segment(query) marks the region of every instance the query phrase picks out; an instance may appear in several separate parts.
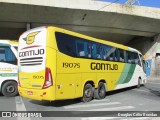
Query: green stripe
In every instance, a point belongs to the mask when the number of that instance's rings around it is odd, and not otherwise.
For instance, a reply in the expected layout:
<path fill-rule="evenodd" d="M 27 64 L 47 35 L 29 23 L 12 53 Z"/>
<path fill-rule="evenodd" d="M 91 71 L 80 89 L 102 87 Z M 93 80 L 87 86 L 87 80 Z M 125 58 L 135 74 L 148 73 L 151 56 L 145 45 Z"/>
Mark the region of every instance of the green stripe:
<path fill-rule="evenodd" d="M 123 84 L 127 77 L 127 74 L 130 69 L 131 64 L 130 66 L 130 64 L 125 64 L 124 68 L 123 69 L 120 77 L 117 83 L 118 84 Z"/>
<path fill-rule="evenodd" d="M 124 82 L 124 83 L 128 83 L 131 79 L 135 70 L 136 64 L 131 64 L 131 66 L 126 78 Z"/>
<path fill-rule="evenodd" d="M 125 64 L 125 65 L 122 72 L 120 77 L 117 83 L 117 84 L 121 84 L 128 83 L 131 79 L 135 70 L 136 65 L 134 64 Z"/>
<path fill-rule="evenodd" d="M 0 76 L 3 77 L 16 77 L 17 75 L 17 73 L 1 73 Z"/>

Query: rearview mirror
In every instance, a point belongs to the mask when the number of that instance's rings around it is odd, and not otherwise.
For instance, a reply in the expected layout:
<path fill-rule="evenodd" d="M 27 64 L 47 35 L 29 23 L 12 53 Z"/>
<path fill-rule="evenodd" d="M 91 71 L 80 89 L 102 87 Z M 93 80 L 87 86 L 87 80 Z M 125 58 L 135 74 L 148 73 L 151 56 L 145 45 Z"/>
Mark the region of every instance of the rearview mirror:
<path fill-rule="evenodd" d="M 145 61 L 147 69 L 148 68 L 150 68 L 150 66 L 148 62 L 149 61 Z"/>

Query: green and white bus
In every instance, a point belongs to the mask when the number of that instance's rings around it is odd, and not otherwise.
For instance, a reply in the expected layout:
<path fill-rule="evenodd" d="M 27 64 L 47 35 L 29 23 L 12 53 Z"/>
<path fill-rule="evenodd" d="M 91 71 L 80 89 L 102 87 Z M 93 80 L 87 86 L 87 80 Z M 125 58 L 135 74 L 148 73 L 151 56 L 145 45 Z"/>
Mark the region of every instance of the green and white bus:
<path fill-rule="evenodd" d="M 17 54 L 18 42 L 17 42 L 10 40 L 0 40 L 0 91 L 3 95 L 8 97 L 15 96 L 18 94 L 17 85 L 18 76 L 17 63 Z"/>

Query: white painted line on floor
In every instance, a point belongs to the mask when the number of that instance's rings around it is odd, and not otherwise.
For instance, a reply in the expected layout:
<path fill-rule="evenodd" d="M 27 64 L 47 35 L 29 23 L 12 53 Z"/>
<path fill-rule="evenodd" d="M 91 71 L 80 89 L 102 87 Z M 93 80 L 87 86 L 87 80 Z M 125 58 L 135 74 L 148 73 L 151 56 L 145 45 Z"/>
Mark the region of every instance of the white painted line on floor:
<path fill-rule="evenodd" d="M 76 105 L 70 106 L 66 106 L 63 108 L 67 109 L 80 108 L 92 107 L 97 106 L 102 106 L 109 105 L 113 105 L 122 104 L 119 102 L 112 102 L 108 103 L 100 103 L 86 104 Z"/>
<path fill-rule="evenodd" d="M 160 84 L 160 83 L 151 82 L 147 82 L 147 83 L 152 84 Z"/>
<path fill-rule="evenodd" d="M 146 90 L 134 89 L 132 90 L 136 91 L 149 93 L 148 89 L 146 92 Z"/>
<path fill-rule="evenodd" d="M 15 97 L 16 105 L 16 110 L 19 111 L 26 111 L 26 109 L 22 99 L 20 96 L 16 96 L 18 97 Z"/>
<path fill-rule="evenodd" d="M 22 98 L 20 96 L 16 96 L 18 97 L 15 97 L 16 107 L 16 111 L 27 111 L 23 102 Z M 17 120 L 23 120 L 21 119 L 26 120 L 32 120 L 29 118 L 17 117 Z"/>
<path fill-rule="evenodd" d="M 109 102 L 110 100 L 109 99 L 105 99 L 99 100 L 93 99 L 95 100 L 90 101 L 90 103 L 97 102 Z"/>
<path fill-rule="evenodd" d="M 105 108 L 96 109 L 84 110 L 79 110 L 82 111 L 115 111 L 127 109 L 132 109 L 136 107 L 130 106 L 119 106 L 121 107 L 117 107 Z"/>

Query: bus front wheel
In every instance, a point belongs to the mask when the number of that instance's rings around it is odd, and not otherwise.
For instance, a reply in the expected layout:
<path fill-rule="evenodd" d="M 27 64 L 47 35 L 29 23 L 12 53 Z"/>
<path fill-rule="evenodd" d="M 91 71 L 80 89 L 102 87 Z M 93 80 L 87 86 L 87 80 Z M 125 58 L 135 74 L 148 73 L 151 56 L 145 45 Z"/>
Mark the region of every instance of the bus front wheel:
<path fill-rule="evenodd" d="M 98 84 L 98 88 L 94 91 L 94 98 L 99 99 L 104 99 L 106 95 L 106 90 L 105 86 L 103 82 L 101 82 Z"/>
<path fill-rule="evenodd" d="M 81 100 L 84 102 L 88 102 L 92 100 L 94 92 L 93 91 L 93 86 L 91 84 L 87 83 L 84 87 L 83 96 Z"/>
<path fill-rule="evenodd" d="M 18 94 L 17 83 L 14 81 L 8 81 L 4 83 L 2 87 L 2 94 L 7 97 L 12 97 L 17 95 Z"/>
<path fill-rule="evenodd" d="M 138 78 L 138 81 L 137 88 L 140 88 L 141 86 L 142 81 L 141 78 Z"/>

